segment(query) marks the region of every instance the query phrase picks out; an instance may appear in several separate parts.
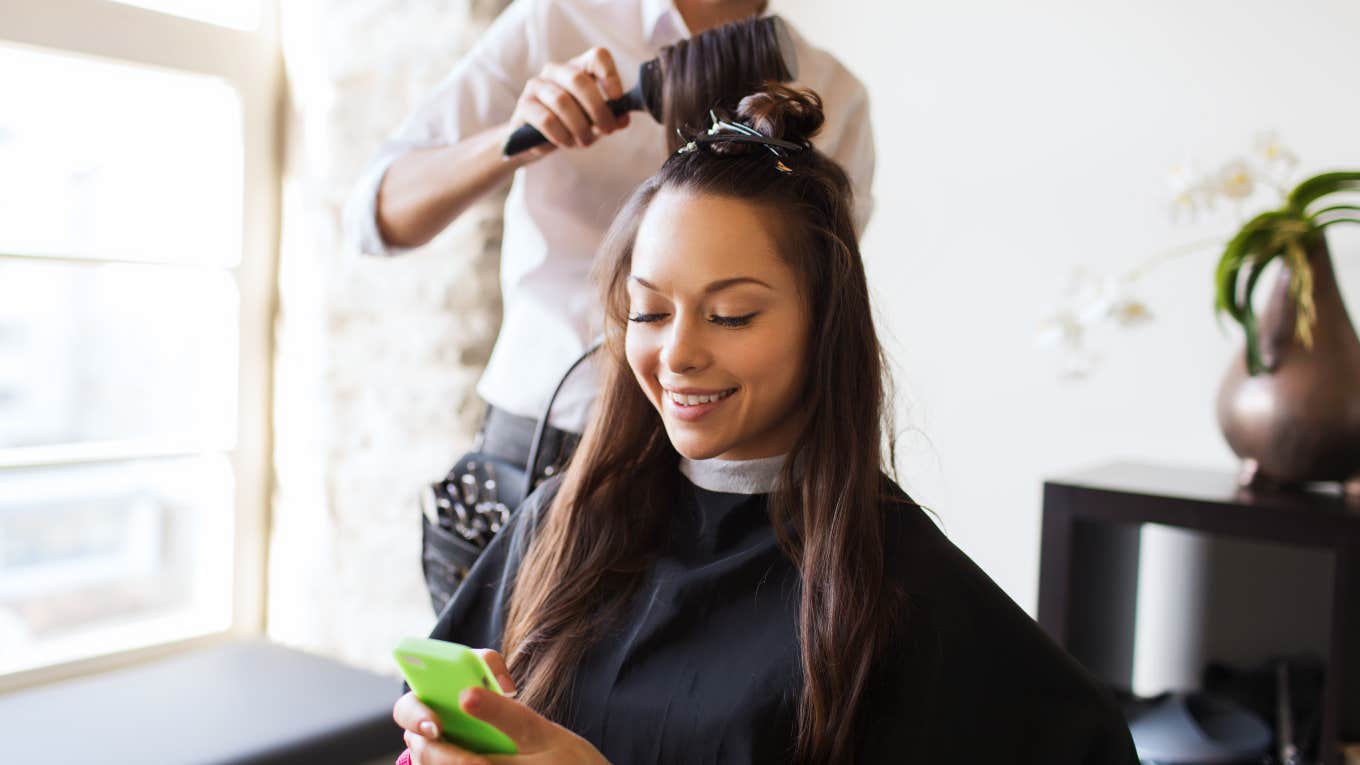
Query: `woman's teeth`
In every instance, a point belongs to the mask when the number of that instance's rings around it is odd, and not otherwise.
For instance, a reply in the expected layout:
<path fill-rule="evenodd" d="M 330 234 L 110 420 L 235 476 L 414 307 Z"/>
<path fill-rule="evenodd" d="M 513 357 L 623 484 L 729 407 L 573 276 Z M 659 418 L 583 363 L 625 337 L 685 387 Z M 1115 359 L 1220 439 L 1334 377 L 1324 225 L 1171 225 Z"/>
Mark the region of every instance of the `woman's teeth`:
<path fill-rule="evenodd" d="M 665 392 L 672 402 L 680 406 L 693 406 L 717 401 L 727 397 L 737 390 L 734 388 L 716 394 L 708 395 L 691 395 L 681 394 L 670 391 Z"/>

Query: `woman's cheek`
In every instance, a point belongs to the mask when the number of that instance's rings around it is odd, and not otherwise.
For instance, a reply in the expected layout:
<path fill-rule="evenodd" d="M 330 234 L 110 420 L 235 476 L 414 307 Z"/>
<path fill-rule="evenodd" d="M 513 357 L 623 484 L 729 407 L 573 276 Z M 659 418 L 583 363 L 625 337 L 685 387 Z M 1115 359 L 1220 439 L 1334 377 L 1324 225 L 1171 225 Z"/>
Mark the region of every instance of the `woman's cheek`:
<path fill-rule="evenodd" d="M 745 375 L 753 379 L 760 379 L 767 386 L 776 380 L 785 372 L 790 360 L 787 355 L 787 333 L 774 326 L 767 324 L 759 327 L 753 327 L 740 334 L 740 342 L 735 344 L 730 353 L 733 363 L 741 368 Z"/>
<path fill-rule="evenodd" d="M 807 373 L 803 363 L 803 339 L 798 332 L 790 332 L 787 328 L 776 325 L 767 325 L 766 330 L 752 339 L 752 343 L 745 349 L 744 360 L 752 376 L 760 379 L 762 388 L 767 392 L 767 408 L 776 411 L 767 413 L 782 419 L 797 406 L 797 397 L 801 391 L 803 378 Z"/>

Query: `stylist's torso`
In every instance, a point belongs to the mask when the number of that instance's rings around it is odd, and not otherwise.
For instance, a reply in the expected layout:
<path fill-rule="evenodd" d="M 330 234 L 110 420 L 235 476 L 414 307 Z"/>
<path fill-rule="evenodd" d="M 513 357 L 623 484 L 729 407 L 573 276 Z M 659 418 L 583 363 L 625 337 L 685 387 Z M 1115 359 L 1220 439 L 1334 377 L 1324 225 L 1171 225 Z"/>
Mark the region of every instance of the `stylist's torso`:
<path fill-rule="evenodd" d="M 498 340 L 477 389 L 480 396 L 495 407 L 527 418 L 540 415 L 558 379 L 599 332 L 599 304 L 590 275 L 593 257 L 612 219 L 633 189 L 665 162 L 667 138 L 662 127 L 646 115 L 636 114 L 628 127 L 587 147 L 556 151 L 516 171 L 505 207 L 501 270 L 503 317 Z M 664 47 L 692 35 L 680 14 L 668 0 L 516 0 L 377 154 L 350 214 L 365 253 L 396 254 L 402 250 L 383 243 L 375 222 L 377 191 L 386 168 L 406 151 L 450 144 L 509 120 L 525 83 L 548 63 L 566 61 L 597 45 L 612 53 L 625 90 L 635 85 L 639 66 Z M 857 227 L 862 230 L 872 208 L 873 143 L 869 125 L 867 96 L 860 82 L 829 54 L 812 47 L 791 27 L 798 60 L 799 83 L 823 95 L 828 120 L 814 144 L 842 165 L 855 186 Z M 552 425 L 580 433 L 597 385 L 594 373 L 573 374 L 554 404 Z"/>

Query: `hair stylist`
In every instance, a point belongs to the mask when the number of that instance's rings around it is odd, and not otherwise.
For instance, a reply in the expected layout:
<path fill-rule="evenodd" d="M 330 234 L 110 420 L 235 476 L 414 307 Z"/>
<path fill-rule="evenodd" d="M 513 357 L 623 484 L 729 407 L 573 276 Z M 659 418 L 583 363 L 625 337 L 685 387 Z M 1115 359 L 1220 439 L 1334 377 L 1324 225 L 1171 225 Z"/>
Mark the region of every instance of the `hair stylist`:
<path fill-rule="evenodd" d="M 605 103 L 630 87 L 640 64 L 656 55 L 660 48 L 725 23 L 771 11 L 763 0 L 515 0 L 429 97 L 378 152 L 346 209 L 347 227 L 365 254 L 395 255 L 427 243 L 479 198 L 511 180 L 505 208 L 501 268 L 504 313 L 500 333 L 477 391 L 489 405 L 483 427 L 483 449 L 522 463 L 527 459 L 533 428 L 560 377 L 599 333 L 598 310 L 589 280 L 592 262 L 608 226 L 626 198 L 668 155 L 665 129 L 644 115 L 614 117 Z M 845 167 L 855 189 L 855 227 L 862 231 L 870 213 L 874 155 L 866 90 L 832 55 L 812 47 L 790 26 L 799 68 L 799 83 L 824 95 L 828 120 L 817 147 Z M 563 459 L 582 427 L 599 383 L 589 365 L 572 375 L 556 400 L 544 444 L 545 456 Z M 508 160 L 501 157 L 508 134 L 525 122 L 537 128 L 551 142 Z"/>

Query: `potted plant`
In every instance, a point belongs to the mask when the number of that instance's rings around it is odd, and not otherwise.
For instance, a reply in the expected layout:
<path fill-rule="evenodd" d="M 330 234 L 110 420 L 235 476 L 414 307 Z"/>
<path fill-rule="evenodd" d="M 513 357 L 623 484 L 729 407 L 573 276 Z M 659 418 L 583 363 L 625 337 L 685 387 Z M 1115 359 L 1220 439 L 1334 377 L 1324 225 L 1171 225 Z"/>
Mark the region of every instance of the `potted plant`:
<path fill-rule="evenodd" d="M 1229 367 L 1221 385 L 1218 400 L 1218 421 L 1231 448 L 1243 459 L 1242 483 L 1249 485 L 1299 483 L 1309 481 L 1342 481 L 1350 492 L 1360 493 L 1360 343 L 1337 285 L 1325 234 L 1327 227 L 1344 223 L 1360 223 L 1360 205 L 1336 202 L 1335 194 L 1360 191 L 1360 170 L 1323 173 L 1301 182 L 1286 195 L 1283 206 L 1254 216 L 1237 230 L 1222 252 L 1216 272 L 1216 308 L 1243 328 L 1246 346 Z M 1267 266 L 1278 259 L 1283 263 L 1263 314 L 1258 321 L 1252 296 Z"/>
<path fill-rule="evenodd" d="M 1325 231 L 1335 225 L 1360 222 L 1360 201 L 1347 201 L 1344 194 L 1360 192 L 1360 171 L 1327 172 L 1290 186 L 1287 182 L 1298 159 L 1271 134 L 1262 134 L 1251 157 L 1232 160 L 1214 172 L 1201 174 L 1185 165 L 1172 172 L 1173 212 L 1193 216 L 1227 205 L 1237 211 L 1240 224 L 1229 235 L 1187 245 L 1152 256 L 1121 276 L 1100 276 L 1079 270 L 1071 281 L 1064 302 L 1047 320 L 1038 341 L 1062 349 L 1065 377 L 1084 377 L 1100 360 L 1087 338 L 1101 324 L 1128 326 L 1146 322 L 1153 314 L 1135 294 L 1135 284 L 1164 261 L 1212 246 L 1221 252 L 1215 274 L 1216 312 L 1238 324 L 1245 334 L 1244 348 L 1232 361 L 1219 388 L 1217 418 L 1229 446 L 1243 459 L 1242 482 L 1247 485 L 1286 485 L 1317 481 L 1338 481 L 1360 498 L 1360 344 L 1337 285 Z M 1263 313 L 1259 317 L 1252 297 L 1268 266 L 1277 261 L 1281 266 Z M 1279 194 L 1276 208 L 1248 218 L 1242 214 L 1266 188 Z"/>

